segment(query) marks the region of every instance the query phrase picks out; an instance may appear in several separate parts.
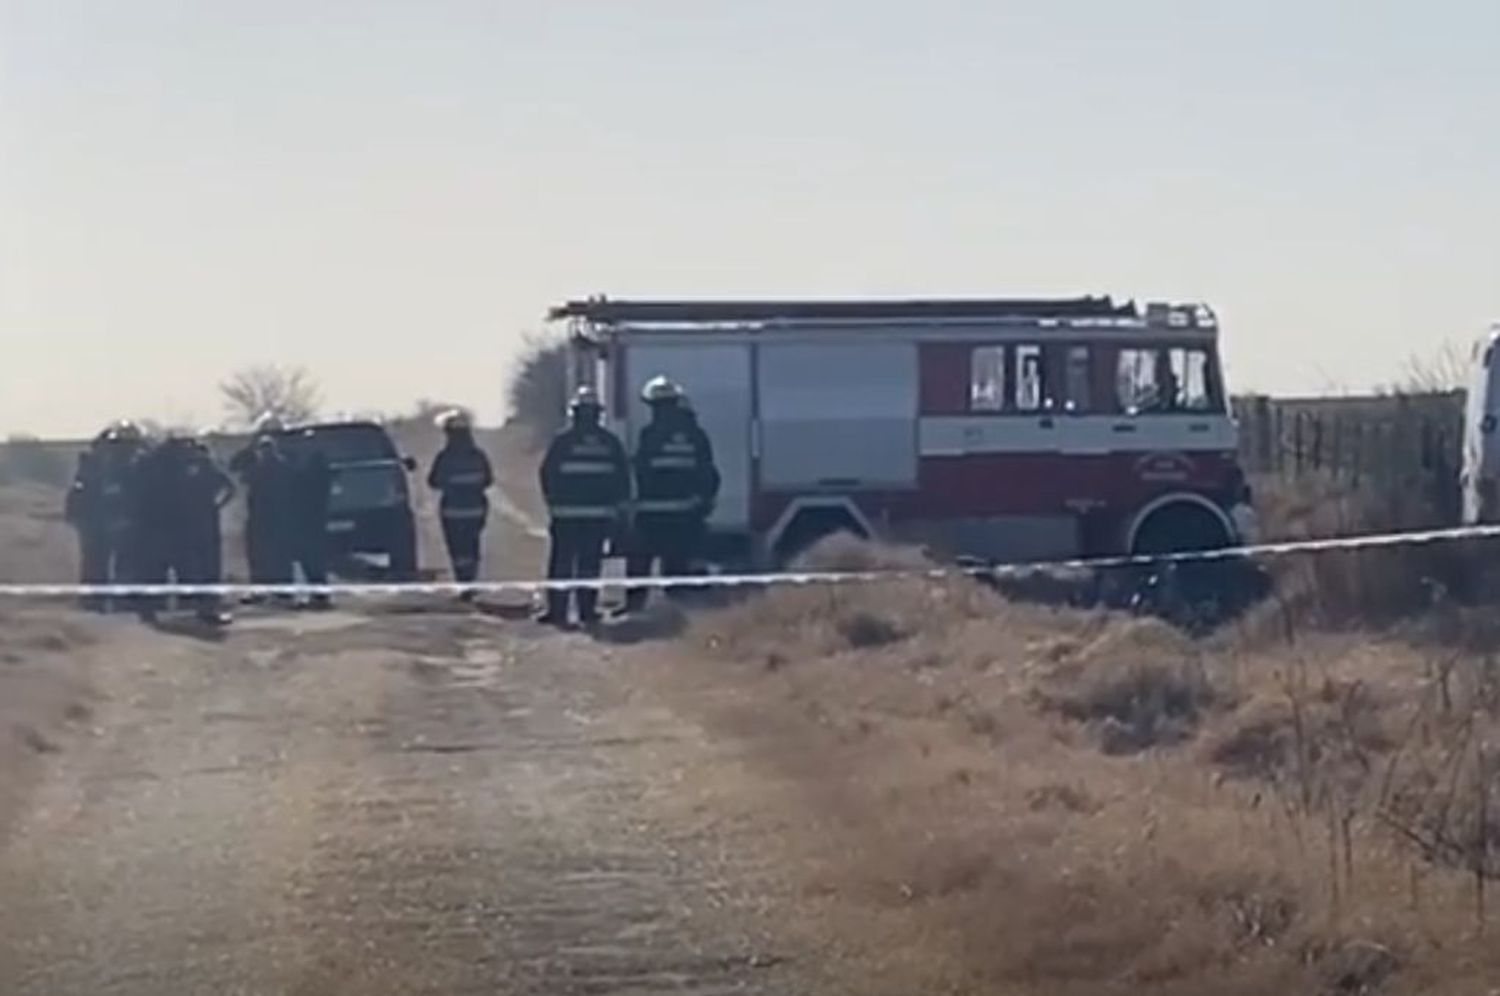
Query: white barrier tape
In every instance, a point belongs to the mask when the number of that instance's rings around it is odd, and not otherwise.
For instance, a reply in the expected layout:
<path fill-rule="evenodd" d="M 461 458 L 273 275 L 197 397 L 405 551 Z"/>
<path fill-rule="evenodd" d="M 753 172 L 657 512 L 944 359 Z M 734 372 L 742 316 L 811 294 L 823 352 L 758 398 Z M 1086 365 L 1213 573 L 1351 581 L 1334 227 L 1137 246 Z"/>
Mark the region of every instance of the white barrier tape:
<path fill-rule="evenodd" d="M 609 589 L 632 587 L 641 589 L 755 587 L 790 585 L 863 583 L 900 579 L 1001 578 L 1047 571 L 1114 568 L 1237 559 L 1256 559 L 1300 554 L 1409 546 L 1475 539 L 1500 538 L 1500 524 L 1293 541 L 1159 555 L 1125 555 L 985 566 L 851 571 L 816 571 L 629 578 L 618 577 L 583 580 L 520 580 L 460 582 L 355 582 L 318 585 L 290 583 L 150 584 L 0 583 L 0 597 L 92 597 L 109 598 L 149 596 L 394 596 L 414 594 L 507 593 L 530 594 L 554 590 Z"/>

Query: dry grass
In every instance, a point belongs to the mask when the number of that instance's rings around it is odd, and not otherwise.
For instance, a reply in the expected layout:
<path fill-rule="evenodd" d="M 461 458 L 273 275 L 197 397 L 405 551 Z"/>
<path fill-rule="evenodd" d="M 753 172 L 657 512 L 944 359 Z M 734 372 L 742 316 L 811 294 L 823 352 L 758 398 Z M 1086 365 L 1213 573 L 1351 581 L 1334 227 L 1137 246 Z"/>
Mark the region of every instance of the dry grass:
<path fill-rule="evenodd" d="M 36 778 L 43 758 L 62 749 L 77 727 L 90 719 L 92 708 L 85 669 L 77 659 L 78 653 L 98 640 L 96 629 L 87 621 L 76 619 L 47 607 L 28 607 L 0 604 L 0 842 L 3 838 Z"/>
<path fill-rule="evenodd" d="M 1271 563 L 1282 610 L 1325 626 L 1382 626 L 1427 612 L 1436 600 L 1482 601 L 1495 591 L 1495 579 L 1491 566 L 1500 547 L 1491 539 L 1284 557 Z M 1297 480 L 1270 479 L 1257 486 L 1256 501 L 1267 540 L 1322 538 L 1436 528 L 1445 525 L 1433 501 L 1413 482 L 1409 487 L 1358 489 L 1323 475 L 1309 474 Z"/>
<path fill-rule="evenodd" d="M 698 620 L 690 635 L 698 658 L 673 675 L 688 696 L 705 654 L 721 666 L 697 682 L 718 722 L 740 735 L 769 777 L 760 787 L 716 786 L 715 806 L 771 807 L 755 793 L 794 792 L 807 817 L 780 836 L 787 866 L 806 868 L 819 919 L 880 942 L 882 965 L 920 991 L 1048 993 L 1479 992 L 1500 975 L 1500 947 L 1487 937 L 1481 886 L 1500 871 L 1500 773 L 1494 633 L 1460 619 L 1376 639 L 1334 632 L 1246 629 L 1195 642 L 1152 620 L 1014 605 L 977 586 L 904 580 L 840 589 L 780 589 Z"/>
<path fill-rule="evenodd" d="M 62 518 L 64 494 L 63 487 L 32 482 L 0 487 L 0 581 L 11 582 L 46 581 L 69 581 L 76 579 L 76 539 L 73 531 Z"/>

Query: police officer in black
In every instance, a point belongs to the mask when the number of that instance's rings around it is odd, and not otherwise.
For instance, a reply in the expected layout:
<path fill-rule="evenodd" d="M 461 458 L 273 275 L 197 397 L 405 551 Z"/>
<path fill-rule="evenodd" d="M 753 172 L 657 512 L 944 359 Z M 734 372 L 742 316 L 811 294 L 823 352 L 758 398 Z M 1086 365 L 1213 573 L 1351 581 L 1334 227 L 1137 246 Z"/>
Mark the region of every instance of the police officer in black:
<path fill-rule="evenodd" d="M 181 540 L 185 546 L 178 560 L 186 566 L 186 578 L 179 567 L 179 578 L 191 584 L 216 585 L 223 582 L 223 547 L 221 512 L 236 495 L 236 488 L 231 478 L 217 462 L 204 438 L 190 440 L 184 468 L 183 493 L 184 520 Z M 228 623 L 231 619 L 222 609 L 222 599 L 216 595 L 201 595 L 194 600 L 197 616 L 203 621 L 218 624 Z"/>
<path fill-rule="evenodd" d="M 709 439 L 693 417 L 682 409 L 683 391 L 674 381 L 659 375 L 645 385 L 642 396 L 651 411 L 651 420 L 641 431 L 633 459 L 636 490 L 631 546 L 626 571 L 632 577 L 648 576 L 659 560 L 663 576 L 684 576 L 690 571 L 701 544 L 702 523 L 717 496 L 719 477 Z M 648 590 L 634 587 L 627 592 L 625 611 L 637 611 L 647 602 Z"/>
<path fill-rule="evenodd" d="M 697 558 L 701 557 L 708 530 L 707 523 L 713 512 L 721 484 L 721 477 L 710 452 L 703 488 L 704 499 L 696 509 L 689 546 L 691 551 L 688 573 L 696 573 L 699 568 Z M 702 432 L 694 409 L 689 398 L 684 394 L 679 399 L 678 404 L 682 417 L 695 434 Z M 708 438 L 704 435 L 705 444 Z"/>
<path fill-rule="evenodd" d="M 135 559 L 139 568 L 136 579 L 147 584 L 166 583 L 171 575 L 180 584 L 218 584 L 222 576 L 222 542 L 219 513 L 235 494 L 234 485 L 200 441 L 173 434 L 141 458 L 133 482 L 132 494 Z M 197 595 L 188 599 L 200 620 L 217 625 L 229 622 L 216 595 Z M 142 619 L 153 621 L 163 602 L 159 596 L 144 596 L 137 602 Z"/>
<path fill-rule="evenodd" d="M 291 520 L 291 556 L 301 568 L 306 584 L 314 586 L 328 585 L 328 524 L 333 478 L 332 469 L 313 429 L 304 429 L 299 460 L 292 469 L 293 506 Z M 328 608 L 332 601 L 326 591 L 313 591 L 306 604 L 315 609 Z"/>
<path fill-rule="evenodd" d="M 441 415 L 439 422 L 446 438 L 444 446 L 435 459 L 428 476 L 428 485 L 441 493 L 440 514 L 445 542 L 449 555 L 455 580 L 461 583 L 472 582 L 477 578 L 480 564 L 482 534 L 487 520 L 488 502 L 485 492 L 495 482 L 491 464 L 474 439 L 471 422 L 465 413 L 454 410 Z M 472 600 L 474 593 L 471 589 L 462 593 L 463 600 Z"/>
<path fill-rule="evenodd" d="M 231 458 L 230 469 L 240 480 L 246 491 L 245 551 L 250 581 L 255 584 L 288 584 L 292 579 L 294 532 L 297 502 L 295 471 L 279 441 L 283 426 L 274 416 L 266 416 L 257 422 L 254 440 Z M 247 601 L 260 601 L 257 596 Z"/>
<path fill-rule="evenodd" d="M 136 460 L 143 446 L 143 436 L 131 422 L 120 422 L 112 425 L 97 436 L 89 449 L 80 455 L 76 473 L 65 499 L 65 518 L 78 532 L 80 552 L 80 582 L 87 585 L 125 584 L 130 578 L 128 547 L 131 524 L 129 490 Z M 108 611 L 108 600 L 100 596 L 85 595 L 81 606 L 88 611 Z"/>
<path fill-rule="evenodd" d="M 600 574 L 605 544 L 618 527 L 630 492 L 630 470 L 625 450 L 618 438 L 601 425 L 602 408 L 593 387 L 580 387 L 572 403 L 570 424 L 551 442 L 540 468 L 540 485 L 549 511 L 549 580 L 597 579 Z M 570 590 L 554 589 L 547 591 L 547 606 L 539 621 L 561 626 L 569 624 Z M 581 587 L 575 591 L 579 622 L 586 625 L 598 621 L 598 589 Z"/>

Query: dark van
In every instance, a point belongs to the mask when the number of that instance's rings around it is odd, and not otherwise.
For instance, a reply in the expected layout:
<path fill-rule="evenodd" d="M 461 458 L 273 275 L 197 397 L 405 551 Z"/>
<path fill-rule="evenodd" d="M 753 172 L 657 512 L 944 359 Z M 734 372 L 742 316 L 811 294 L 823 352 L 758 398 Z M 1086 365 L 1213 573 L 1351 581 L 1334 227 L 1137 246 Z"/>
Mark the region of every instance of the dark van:
<path fill-rule="evenodd" d="M 327 528 L 330 557 L 334 564 L 364 555 L 385 559 L 389 576 L 397 580 L 411 580 L 417 576 L 417 544 L 407 474 L 417 466 L 412 458 L 401 456 L 387 431 L 377 423 L 365 421 L 306 424 L 279 434 L 279 442 L 289 457 L 298 458 L 309 445 L 319 448 L 333 471 Z"/>

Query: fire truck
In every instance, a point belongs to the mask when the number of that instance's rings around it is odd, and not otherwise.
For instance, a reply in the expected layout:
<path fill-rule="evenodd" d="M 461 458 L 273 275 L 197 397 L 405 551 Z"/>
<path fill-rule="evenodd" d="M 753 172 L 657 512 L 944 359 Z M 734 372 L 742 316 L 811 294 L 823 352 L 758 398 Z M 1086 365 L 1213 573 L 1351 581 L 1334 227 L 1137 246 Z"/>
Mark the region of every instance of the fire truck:
<path fill-rule="evenodd" d="M 572 384 L 589 383 L 599 391 L 610 423 L 630 447 L 647 417 L 639 388 L 658 373 L 679 381 L 714 448 L 723 487 L 710 521 L 712 560 L 722 563 L 782 564 L 825 536 L 841 532 L 916 544 L 942 556 L 1010 562 L 1221 547 L 1249 540 L 1248 490 L 1237 460 L 1237 439 L 1219 359 L 1217 319 L 1206 305 L 1123 302 L 1094 296 L 1063 300 L 648 301 L 593 298 L 552 307 L 548 319 L 567 329 Z"/>

